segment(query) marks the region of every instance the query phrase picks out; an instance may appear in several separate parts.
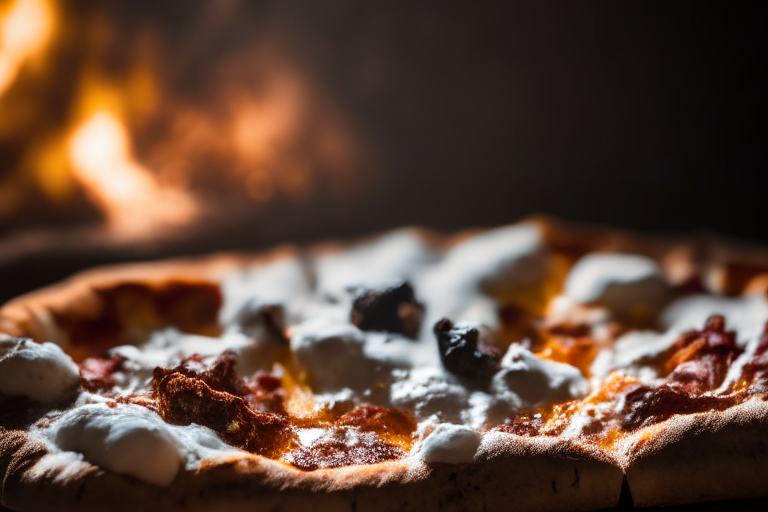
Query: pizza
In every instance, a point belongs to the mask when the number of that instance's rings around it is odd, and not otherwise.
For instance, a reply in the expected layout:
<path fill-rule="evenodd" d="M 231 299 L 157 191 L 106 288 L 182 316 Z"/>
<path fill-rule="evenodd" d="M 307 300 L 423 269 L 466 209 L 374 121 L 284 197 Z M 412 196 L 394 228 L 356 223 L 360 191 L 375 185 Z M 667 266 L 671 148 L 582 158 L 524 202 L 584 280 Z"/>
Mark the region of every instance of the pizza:
<path fill-rule="evenodd" d="M 12 301 L 0 308 L 0 452 L 1 505 L 17 511 L 58 510 L 588 510 L 614 507 L 624 493 L 639 507 L 765 496 L 768 490 L 768 254 L 761 249 L 704 240 L 665 239 L 538 218 L 503 227 L 444 236 L 423 229 L 401 229 L 352 243 L 328 243 L 302 248 L 287 245 L 259 255 L 227 255 L 99 268 Z"/>

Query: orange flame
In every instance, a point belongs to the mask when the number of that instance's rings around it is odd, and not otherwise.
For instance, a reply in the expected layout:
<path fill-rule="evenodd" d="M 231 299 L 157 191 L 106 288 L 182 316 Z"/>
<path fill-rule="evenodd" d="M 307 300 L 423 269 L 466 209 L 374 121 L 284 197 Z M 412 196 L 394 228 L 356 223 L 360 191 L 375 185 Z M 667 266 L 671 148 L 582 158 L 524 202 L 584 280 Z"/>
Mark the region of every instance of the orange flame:
<path fill-rule="evenodd" d="M 126 130 L 116 116 L 109 111 L 103 110 L 94 114 L 78 127 L 68 140 L 68 153 L 75 175 L 84 186 L 93 200 L 102 207 L 111 225 L 119 231 L 128 234 L 140 234 L 143 230 L 164 224 L 180 224 L 188 222 L 194 218 L 196 211 L 195 205 L 189 197 L 176 190 L 160 187 L 149 172 L 133 159 Z"/>
<path fill-rule="evenodd" d="M 0 0 L 0 108 L 6 111 L 0 119 L 0 143 L 10 142 L 12 163 L 0 173 L 0 223 L 26 207 L 28 197 L 46 197 L 48 210 L 40 216 L 62 214 L 63 222 L 91 217 L 93 210 L 80 204 L 83 192 L 102 213 L 110 233 L 129 238 L 158 236 L 157 230 L 194 222 L 205 215 L 215 224 L 216 216 L 247 214 L 266 202 L 303 201 L 320 194 L 348 194 L 352 187 L 358 155 L 354 132 L 282 51 L 279 40 L 266 37 L 250 40 L 210 64 L 198 91 L 179 94 L 173 81 L 168 80 L 167 49 L 151 24 L 140 30 L 126 30 L 117 18 L 111 18 L 109 6 L 70 12 L 66 3 L 49 0 Z M 73 66 L 55 66 L 64 56 Z M 52 101 L 38 101 L 41 94 L 52 97 Z"/>
<path fill-rule="evenodd" d="M 0 16 L 0 96 L 12 85 L 25 61 L 36 55 L 44 48 L 50 37 L 53 29 L 53 13 L 48 3 L 42 0 L 16 0 L 10 6 L 4 15 Z"/>

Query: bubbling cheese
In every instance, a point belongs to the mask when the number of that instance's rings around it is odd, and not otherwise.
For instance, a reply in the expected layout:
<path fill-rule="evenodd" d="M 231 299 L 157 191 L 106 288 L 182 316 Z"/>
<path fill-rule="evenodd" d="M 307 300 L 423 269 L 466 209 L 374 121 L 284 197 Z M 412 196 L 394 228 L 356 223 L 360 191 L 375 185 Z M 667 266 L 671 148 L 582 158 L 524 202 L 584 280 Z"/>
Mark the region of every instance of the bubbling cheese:
<path fill-rule="evenodd" d="M 74 388 L 79 381 L 79 368 L 59 346 L 49 342 L 39 344 L 31 340 L 0 335 L 0 393 L 9 396 L 24 396 L 43 403 L 53 403 L 63 398 L 66 393 Z"/>

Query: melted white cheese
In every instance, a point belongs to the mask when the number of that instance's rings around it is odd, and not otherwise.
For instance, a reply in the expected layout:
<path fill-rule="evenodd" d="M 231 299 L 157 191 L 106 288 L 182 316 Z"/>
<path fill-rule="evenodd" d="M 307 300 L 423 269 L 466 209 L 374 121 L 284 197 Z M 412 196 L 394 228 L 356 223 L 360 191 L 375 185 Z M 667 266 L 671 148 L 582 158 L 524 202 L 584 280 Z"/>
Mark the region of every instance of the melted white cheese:
<path fill-rule="evenodd" d="M 373 286 L 399 279 L 408 279 L 418 270 L 435 258 L 434 252 L 412 231 L 403 229 L 391 232 L 367 244 L 362 244 L 341 252 L 321 255 L 314 261 L 317 295 L 331 297 L 338 300 L 349 297 L 351 290 L 360 285 Z"/>
<path fill-rule="evenodd" d="M 395 231 L 369 243 L 337 253 L 323 254 L 308 262 L 290 258 L 235 271 L 222 284 L 225 300 L 220 319 L 226 330 L 220 338 L 186 335 L 174 330 L 157 331 L 143 347 L 121 346 L 111 351 L 126 358 L 126 371 L 114 377 L 128 391 L 148 387 L 154 366 L 175 366 L 181 358 L 197 353 L 210 361 L 226 349 L 236 353 L 238 373 L 245 376 L 273 367 L 275 343 L 263 331 L 243 333 L 264 305 L 282 306 L 295 364 L 303 371 L 318 401 L 372 404 L 399 407 L 413 412 L 425 436 L 415 449 L 426 462 L 463 463 L 472 461 L 482 438 L 477 428 L 495 425 L 520 408 L 544 406 L 584 397 L 589 391 L 589 383 L 577 368 L 538 357 L 518 344 L 510 345 L 488 387 L 460 379 L 442 367 L 432 327 L 442 317 L 492 328 L 498 324 L 498 305 L 492 293 L 534 285 L 548 277 L 553 260 L 538 226 L 526 223 L 478 233 L 440 254 L 409 230 Z M 236 449 L 228 447 L 207 428 L 168 426 L 153 413 L 135 406 L 109 407 L 83 392 L 74 409 L 55 421 L 47 434 L 63 449 L 82 453 L 86 460 L 157 485 L 169 485 L 182 465 L 192 470 L 198 460 Z M 658 264 L 646 257 L 622 254 L 592 254 L 580 259 L 568 274 L 562 295 L 550 305 L 550 314 L 592 325 L 593 336 L 606 326 L 615 313 L 631 313 L 638 304 L 655 313 L 668 301 L 670 289 Z M 768 305 L 763 297 L 722 298 L 692 297 L 668 305 L 661 316 L 667 333 L 635 332 L 626 334 L 595 360 L 592 371 L 602 377 L 615 368 L 627 368 L 649 381 L 656 376 L 643 362 L 669 347 L 681 331 L 702 327 L 710 313 L 725 314 L 729 328 L 739 330 L 739 343 L 752 350 L 768 314 Z M 409 279 L 427 312 L 417 341 L 392 334 L 363 332 L 350 323 L 351 305 L 357 286 L 371 287 L 396 279 Z M 58 370 L 26 372 L 58 383 L 51 375 L 67 375 L 76 382 L 77 368 L 54 346 L 45 355 Z M 327 433 L 321 429 L 303 429 L 298 433 L 303 445 L 310 446 Z M 575 418 L 567 435 L 576 435 L 587 418 Z M 11 380 L 0 370 L 0 393 L 12 388 Z M 0 342 L 0 369 L 12 351 Z M 52 385 L 49 397 L 63 391 L 60 385 Z"/>
<path fill-rule="evenodd" d="M 221 284 L 224 300 L 219 316 L 220 322 L 224 327 L 236 326 L 245 309 L 255 309 L 262 305 L 280 304 L 286 311 L 287 320 L 292 323 L 309 295 L 310 287 L 304 266 L 298 257 L 290 257 L 265 264 L 257 265 L 231 272 Z"/>
<path fill-rule="evenodd" d="M 461 425 L 449 424 L 440 424 L 431 433 L 422 444 L 418 454 L 424 461 L 431 463 L 442 463 L 459 464 L 472 462 L 482 439 L 481 434 L 473 428 Z"/>
<path fill-rule="evenodd" d="M 471 321 L 495 327 L 497 323 L 497 303 L 484 294 L 497 289 L 509 290 L 534 283 L 545 278 L 551 266 L 551 258 L 544 244 L 540 228 L 533 223 L 522 223 L 487 231 L 471 237 L 452 248 L 439 263 L 426 270 L 423 276 L 419 276 L 414 285 L 417 295 L 427 303 L 427 308 L 423 332 L 431 334 L 432 325 L 442 318 Z"/>
<path fill-rule="evenodd" d="M 409 372 L 399 372 L 394 375 L 396 379 L 392 384 L 390 390 L 390 403 L 395 406 L 413 411 L 416 417 L 421 420 L 434 416 L 440 421 L 455 422 L 462 422 L 462 413 L 470 408 L 470 394 L 457 378 L 440 368 L 434 367 L 418 367 Z"/>
<path fill-rule="evenodd" d="M 164 487 L 168 486 L 174 479 L 182 464 L 182 450 L 167 424 L 158 416 L 140 406 L 122 405 L 112 408 L 102 403 L 83 406 L 70 411 L 54 422 L 47 432 L 48 437 L 62 450 L 81 453 L 87 461 L 117 473 L 131 475 L 145 482 Z"/>
<path fill-rule="evenodd" d="M 45 429 L 33 430 L 33 434 L 39 435 L 51 441 L 59 450 L 81 454 L 84 459 L 93 464 L 117 473 L 129 475 L 148 483 L 163 487 L 170 485 L 182 467 L 193 470 L 201 460 L 238 451 L 220 440 L 213 431 L 199 425 L 179 426 L 167 424 L 156 414 L 138 405 L 122 404 L 90 403 L 85 402 L 56 419 Z"/>
<path fill-rule="evenodd" d="M 639 306 L 656 310 L 667 300 L 670 291 L 662 270 L 655 261 L 644 256 L 614 253 L 593 253 L 582 257 L 569 272 L 565 282 L 565 294 L 577 303 L 584 304 L 599 303 L 614 311 L 628 313 Z"/>
<path fill-rule="evenodd" d="M 49 342 L 40 344 L 28 339 L 10 337 L 0 334 L 0 393 L 9 396 L 24 396 L 45 403 L 52 403 L 62 398 L 66 392 L 72 390 L 79 381 L 79 368 L 59 346 Z"/>
<path fill-rule="evenodd" d="M 614 370 L 620 369 L 639 378 L 642 381 L 650 385 L 657 376 L 656 370 L 643 364 L 651 364 L 651 359 L 667 350 L 677 339 L 678 334 L 673 332 L 661 334 L 654 331 L 630 331 L 616 340 L 612 350 L 604 350 L 596 357 L 591 366 L 591 373 L 600 380 Z"/>
<path fill-rule="evenodd" d="M 543 406 L 583 397 L 589 390 L 589 384 L 577 368 L 566 364 L 542 359 L 519 345 L 512 345 L 502 360 L 501 370 L 494 376 L 489 389 L 471 391 L 456 377 L 438 366 L 420 366 L 408 371 L 393 372 L 394 381 L 390 388 L 390 405 L 413 411 L 417 419 L 422 420 L 433 417 L 442 422 L 464 423 L 477 428 L 493 425 L 509 417 L 510 413 L 524 407 Z"/>
<path fill-rule="evenodd" d="M 518 397 L 523 407 L 543 406 L 575 399 L 585 396 L 589 390 L 589 384 L 578 369 L 570 365 L 540 358 L 520 345 L 511 345 L 502 359 L 501 363 L 502 369 L 494 376 L 492 387 L 496 394 L 501 396 L 510 393 Z"/>
<path fill-rule="evenodd" d="M 405 364 L 395 358 L 379 357 L 366 353 L 366 334 L 351 324 L 318 319 L 300 324 L 293 332 L 290 342 L 291 347 L 298 363 L 307 373 L 313 389 L 321 393 L 332 393 L 348 388 L 356 393 L 360 393 L 374 386 L 378 381 L 385 379 L 394 366 Z"/>

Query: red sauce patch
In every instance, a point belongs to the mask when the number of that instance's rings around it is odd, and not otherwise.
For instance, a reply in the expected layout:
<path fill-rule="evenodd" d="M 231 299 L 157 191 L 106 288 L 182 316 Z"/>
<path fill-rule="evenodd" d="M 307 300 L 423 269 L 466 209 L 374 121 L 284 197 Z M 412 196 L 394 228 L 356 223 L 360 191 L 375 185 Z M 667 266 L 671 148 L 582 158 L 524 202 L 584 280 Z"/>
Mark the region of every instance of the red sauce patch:
<path fill-rule="evenodd" d="M 393 444 L 383 440 L 373 432 L 366 432 L 354 427 L 340 427 L 333 430 L 331 435 L 322 438 L 314 443 L 309 447 L 302 447 L 292 451 L 288 458 L 295 467 L 306 471 L 310 471 L 323 468 L 333 468 L 356 464 L 371 464 L 398 459 L 404 456 L 405 452 Z"/>
<path fill-rule="evenodd" d="M 555 336 L 571 337 L 576 338 L 588 336 L 591 334 L 591 326 L 584 324 L 575 324 L 562 323 L 550 326 L 546 330 L 551 334 Z"/>
<path fill-rule="evenodd" d="M 694 330 L 683 334 L 669 350 L 665 369 L 668 373 L 667 380 L 670 385 L 676 385 L 691 393 L 699 393 L 716 389 L 721 385 L 731 364 L 744 350 L 736 345 L 735 332 L 725 330 L 725 321 L 722 315 L 714 315 L 707 320 L 704 330 Z"/>
<path fill-rule="evenodd" d="M 57 322 L 67 334 L 72 346 L 69 354 L 77 361 L 90 357 L 104 355 L 108 349 L 120 343 L 128 326 L 133 334 L 148 333 L 167 326 L 175 326 L 183 332 L 206 335 L 216 335 L 219 331 L 217 316 L 223 300 L 219 285 L 205 281 L 191 280 L 170 280 L 159 284 L 132 283 L 128 282 L 105 288 L 95 288 L 87 312 L 74 309 L 53 312 Z"/>
<path fill-rule="evenodd" d="M 747 382 L 752 384 L 754 391 L 761 392 L 768 392 L 768 322 L 767 322 L 755 353 L 751 361 L 746 364 L 743 369 L 742 378 Z"/>
<path fill-rule="evenodd" d="M 285 393 L 283 389 L 281 380 L 267 373 L 260 373 L 247 381 L 246 384 L 249 394 L 244 397 L 252 408 L 259 412 L 287 415 L 285 407 Z"/>
<path fill-rule="evenodd" d="M 620 413 L 621 427 L 626 430 L 632 430 L 666 420 L 676 414 L 689 414 L 717 410 L 723 410 L 737 404 L 741 396 L 734 394 L 722 396 L 697 394 L 692 393 L 680 387 L 664 384 L 655 389 L 645 386 L 640 386 L 626 395 L 625 405 Z"/>
<path fill-rule="evenodd" d="M 92 392 L 107 391 L 113 388 L 115 384 L 113 373 L 122 370 L 122 365 L 125 359 L 117 355 L 108 359 L 102 358 L 88 358 L 80 363 L 80 382 L 84 389 Z"/>

